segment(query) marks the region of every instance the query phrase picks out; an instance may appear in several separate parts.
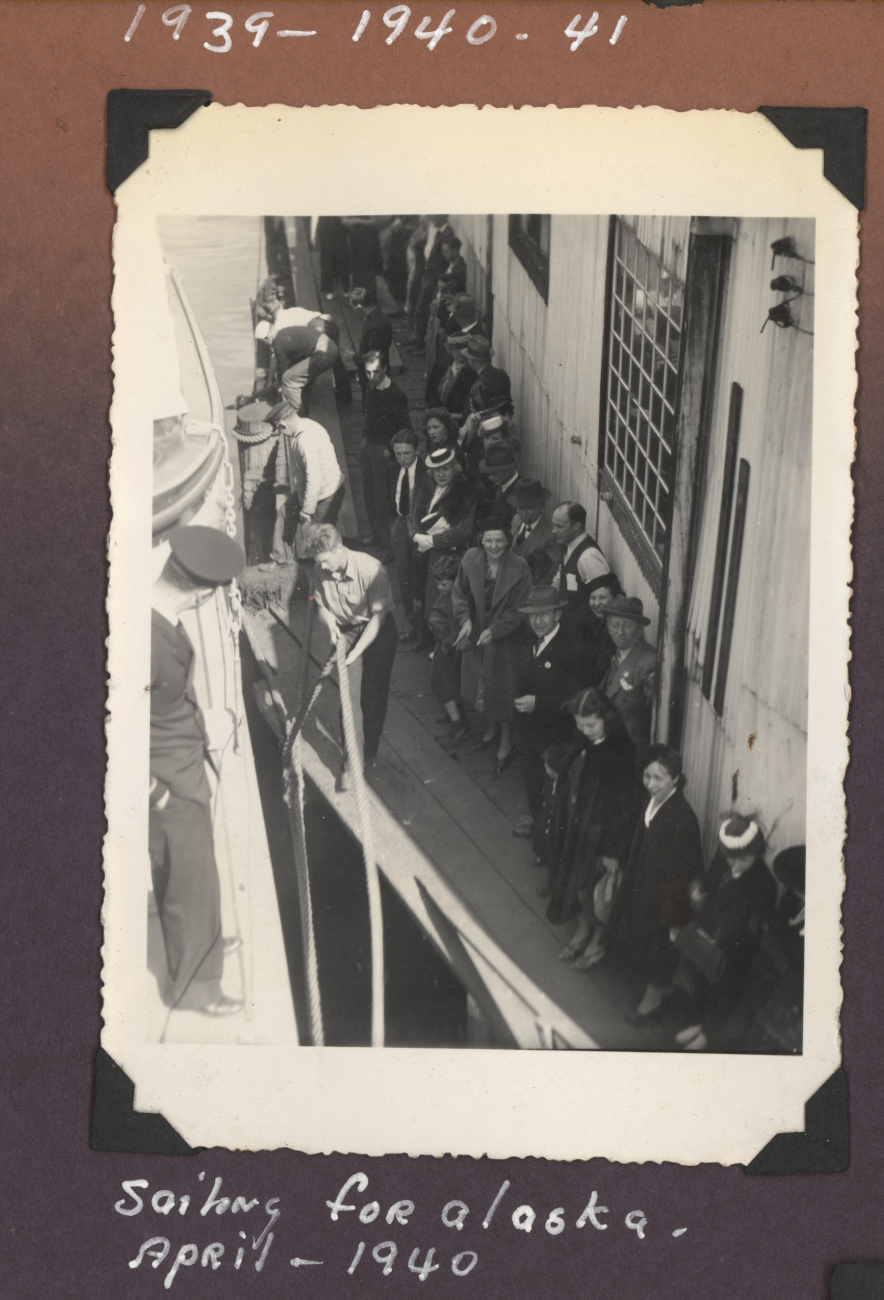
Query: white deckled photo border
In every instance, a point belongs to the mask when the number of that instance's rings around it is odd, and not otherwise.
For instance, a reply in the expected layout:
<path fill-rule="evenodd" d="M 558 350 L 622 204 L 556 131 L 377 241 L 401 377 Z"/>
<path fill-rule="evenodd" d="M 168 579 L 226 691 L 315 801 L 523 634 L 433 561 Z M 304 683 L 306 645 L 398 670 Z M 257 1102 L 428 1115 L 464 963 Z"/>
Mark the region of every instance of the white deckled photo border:
<path fill-rule="evenodd" d="M 858 243 L 858 212 L 823 176 L 821 151 L 795 149 L 762 115 L 719 110 L 498 108 L 212 106 L 173 131 L 152 131 L 149 160 L 119 187 L 114 247 L 114 374 L 108 666 L 110 675 L 103 969 L 103 1046 L 135 1082 L 137 1109 L 161 1112 L 192 1146 L 364 1153 L 649 1161 L 748 1163 L 777 1132 L 803 1130 L 805 1102 L 840 1065 L 841 925 L 849 689 L 848 682 Z M 816 222 L 807 778 L 807 900 L 804 1044 L 801 1055 L 416 1049 L 316 1048 L 277 1044 L 161 1044 L 145 1040 L 144 985 L 150 642 L 152 365 L 162 365 L 162 346 L 149 308 L 147 248 L 155 246 L 158 216 L 348 212 L 558 212 L 808 218 Z"/>

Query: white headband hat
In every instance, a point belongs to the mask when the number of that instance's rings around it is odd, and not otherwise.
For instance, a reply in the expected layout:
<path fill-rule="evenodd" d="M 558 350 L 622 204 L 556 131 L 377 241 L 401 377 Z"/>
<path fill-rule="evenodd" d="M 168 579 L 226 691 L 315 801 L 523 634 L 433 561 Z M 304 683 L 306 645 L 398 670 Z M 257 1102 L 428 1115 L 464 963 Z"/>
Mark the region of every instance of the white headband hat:
<path fill-rule="evenodd" d="M 755 840 L 760 833 L 760 828 L 754 819 L 745 819 L 739 816 L 734 816 L 726 820 L 720 828 L 719 837 L 722 846 L 729 851 L 738 851 L 747 849 Z M 745 825 L 745 830 L 736 834 L 728 833 L 728 828 L 733 826 L 735 830 L 741 825 Z"/>

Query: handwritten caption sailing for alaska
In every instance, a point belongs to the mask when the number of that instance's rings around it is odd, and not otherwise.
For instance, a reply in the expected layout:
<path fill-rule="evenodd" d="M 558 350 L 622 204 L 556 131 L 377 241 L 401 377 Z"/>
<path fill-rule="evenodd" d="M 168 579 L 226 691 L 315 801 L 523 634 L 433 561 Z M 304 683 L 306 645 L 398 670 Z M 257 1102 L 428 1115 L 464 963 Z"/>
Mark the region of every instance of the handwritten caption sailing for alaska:
<path fill-rule="evenodd" d="M 208 34 L 216 39 L 202 42 L 203 48 L 212 53 L 225 54 L 233 50 L 235 42 L 260 47 L 275 15 L 272 11 L 255 11 L 241 23 L 246 34 L 243 38 L 232 14 L 212 9 L 195 17 L 216 24 Z M 482 14 L 465 29 L 458 24 L 450 25 L 457 11 L 451 7 L 434 28 L 431 16 L 423 16 L 416 23 L 411 34 L 433 52 L 445 36 L 463 37 L 471 46 L 485 45 L 498 35 L 498 24 L 490 14 Z M 407 31 L 413 15 L 412 7 L 398 3 L 375 16 L 372 10 L 365 9 L 351 36 L 352 42 L 380 37 L 388 47 Z M 585 41 L 599 33 L 599 13 L 594 11 L 585 21 L 581 13 L 577 13 L 564 30 L 571 53 L 577 52 Z M 176 4 L 162 11 L 160 22 L 171 30 L 172 41 L 179 41 L 194 10 L 190 4 Z M 140 2 L 123 39 L 127 43 L 132 41 L 148 7 Z M 275 36 L 283 38 L 310 38 L 319 36 L 318 30 L 276 29 Z M 616 45 L 627 22 L 627 16 L 621 15 L 607 40 L 610 45 Z M 529 40 L 529 32 L 513 33 L 515 41 Z"/>
<path fill-rule="evenodd" d="M 123 1196 L 112 1207 L 120 1216 L 135 1217 L 144 1212 L 166 1219 L 173 1214 L 187 1218 L 194 1200 L 193 1213 L 208 1222 L 199 1234 L 186 1222 L 179 1231 L 170 1231 L 175 1220 L 163 1225 L 165 1233 L 148 1236 L 128 1264 L 130 1269 L 168 1267 L 163 1275 L 163 1287 L 170 1290 L 180 1270 L 196 1266 L 214 1272 L 224 1267 L 240 1270 L 246 1265 L 263 1274 L 275 1239 L 275 1226 L 281 1216 L 280 1197 L 271 1197 L 262 1205 L 261 1198 L 223 1193 L 223 1179 L 218 1176 L 207 1194 L 158 1189 L 149 1195 L 150 1181 L 139 1177 L 122 1181 Z M 411 1273 L 421 1283 L 442 1269 L 464 1278 L 480 1265 L 477 1250 L 451 1250 L 452 1238 L 444 1245 L 413 1244 L 399 1228 L 413 1231 L 412 1218 L 421 1219 L 413 1199 L 397 1199 L 384 1209 L 377 1199 L 368 1199 L 369 1177 L 360 1171 L 348 1177 L 333 1200 L 326 1200 L 332 1222 L 371 1224 L 380 1221 L 377 1236 L 388 1235 L 391 1239 L 353 1243 L 337 1262 L 297 1256 L 288 1259 L 293 1268 L 330 1266 L 351 1276 L 377 1264 L 383 1276 Z M 536 1227 L 555 1238 L 570 1229 L 565 1206 L 536 1208 L 528 1203 L 509 1208 L 516 1196 L 509 1180 L 504 1180 L 480 1222 L 485 1231 L 493 1221 L 529 1235 Z M 620 1220 L 622 1212 L 602 1204 L 595 1189 L 573 1226 L 603 1232 L 611 1228 L 632 1233 L 637 1241 L 655 1235 L 645 1211 L 631 1208 Z M 476 1225 L 479 1220 L 465 1201 L 455 1198 L 433 1213 L 433 1225 L 441 1225 L 442 1237 Z M 656 1228 L 658 1236 L 683 1237 L 687 1228 Z M 206 1240 L 222 1227 L 227 1229 L 228 1241 Z M 231 1217 L 219 1224 L 211 1217 L 229 1213 Z M 392 1227 L 399 1241 L 382 1229 Z M 198 1182 L 204 1182 L 205 1172 L 199 1173 Z M 199 1235 L 200 1240 L 181 1240 Z"/>

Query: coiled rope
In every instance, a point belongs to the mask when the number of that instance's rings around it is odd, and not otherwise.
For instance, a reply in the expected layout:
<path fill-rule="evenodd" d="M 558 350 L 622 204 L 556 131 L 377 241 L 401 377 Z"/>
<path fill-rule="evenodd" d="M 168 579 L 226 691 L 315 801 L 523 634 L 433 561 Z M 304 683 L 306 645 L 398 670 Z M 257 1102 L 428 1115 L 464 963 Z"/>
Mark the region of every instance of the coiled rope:
<path fill-rule="evenodd" d="M 337 658 L 347 763 L 353 778 L 356 803 L 359 817 L 368 896 L 371 941 L 372 993 L 372 1022 L 371 1041 L 373 1047 L 383 1047 L 385 1036 L 384 1011 L 384 968 L 383 923 L 379 878 L 374 850 L 371 818 L 363 767 L 363 756 L 356 737 L 346 660 L 348 651 L 345 638 L 339 635 L 337 642 Z"/>
<path fill-rule="evenodd" d="M 255 444 L 263 442 L 274 436 L 277 431 L 272 426 L 268 425 L 268 431 L 251 434 L 246 434 L 239 431 L 235 426 L 232 431 L 237 441 L 246 444 Z"/>

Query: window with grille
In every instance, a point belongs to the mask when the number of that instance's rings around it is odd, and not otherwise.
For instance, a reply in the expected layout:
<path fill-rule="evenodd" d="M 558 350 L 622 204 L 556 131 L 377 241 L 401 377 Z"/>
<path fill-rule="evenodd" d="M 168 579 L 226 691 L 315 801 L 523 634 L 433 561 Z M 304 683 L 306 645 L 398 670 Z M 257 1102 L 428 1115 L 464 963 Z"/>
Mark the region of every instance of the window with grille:
<path fill-rule="evenodd" d="M 633 230 L 618 218 L 613 221 L 613 259 L 606 376 L 603 381 L 606 394 L 603 461 L 618 501 L 657 561 L 662 565 L 666 548 L 675 448 L 675 405 L 684 302 L 684 286 L 668 273 L 656 256 L 638 241 Z"/>
<path fill-rule="evenodd" d="M 548 302 L 550 255 L 550 214 L 517 214 L 509 217 L 509 245 L 545 301 Z"/>

